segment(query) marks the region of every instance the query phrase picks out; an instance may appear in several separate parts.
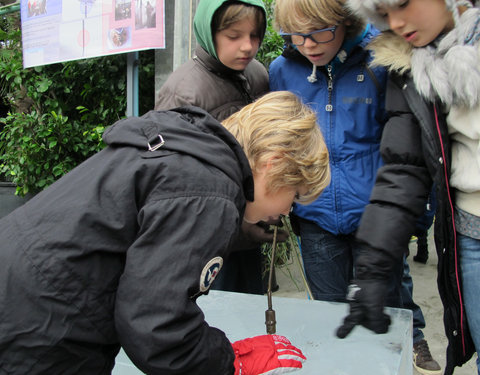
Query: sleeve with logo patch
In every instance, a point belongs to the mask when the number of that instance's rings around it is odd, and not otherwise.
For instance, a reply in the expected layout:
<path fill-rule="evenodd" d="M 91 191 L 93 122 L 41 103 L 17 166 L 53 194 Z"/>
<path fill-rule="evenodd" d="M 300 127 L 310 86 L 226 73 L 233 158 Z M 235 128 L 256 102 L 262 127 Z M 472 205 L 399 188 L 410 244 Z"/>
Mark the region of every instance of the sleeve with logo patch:
<path fill-rule="evenodd" d="M 227 248 L 239 224 L 239 213 L 233 202 L 225 198 L 197 196 L 183 196 L 161 200 L 143 208 L 139 215 L 139 236 L 127 252 L 125 269 L 120 281 L 116 299 L 115 321 L 120 343 L 137 367 L 146 373 L 179 374 L 232 374 L 234 356 L 229 342 L 222 331 L 208 326 L 200 309 L 195 301 L 197 295 L 207 289 L 218 271 Z"/>

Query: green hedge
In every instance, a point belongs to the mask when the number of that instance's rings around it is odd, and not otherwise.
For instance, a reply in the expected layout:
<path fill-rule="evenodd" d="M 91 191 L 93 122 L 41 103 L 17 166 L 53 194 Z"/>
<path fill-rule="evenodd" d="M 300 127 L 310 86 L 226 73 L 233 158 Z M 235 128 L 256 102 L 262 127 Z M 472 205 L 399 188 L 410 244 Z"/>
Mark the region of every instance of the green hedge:
<path fill-rule="evenodd" d="M 0 90 L 4 112 L 0 120 L 0 174 L 7 180 L 17 184 L 17 194 L 24 195 L 29 192 L 36 193 L 49 185 L 84 160 L 104 147 L 101 137 L 105 127 L 126 116 L 126 55 L 124 54 L 60 63 L 23 69 L 20 23 L 18 13 L 13 13 L 1 19 L 0 44 Z M 154 92 L 154 51 L 140 52 L 140 93 L 139 104 L 141 114 L 153 108 Z"/>

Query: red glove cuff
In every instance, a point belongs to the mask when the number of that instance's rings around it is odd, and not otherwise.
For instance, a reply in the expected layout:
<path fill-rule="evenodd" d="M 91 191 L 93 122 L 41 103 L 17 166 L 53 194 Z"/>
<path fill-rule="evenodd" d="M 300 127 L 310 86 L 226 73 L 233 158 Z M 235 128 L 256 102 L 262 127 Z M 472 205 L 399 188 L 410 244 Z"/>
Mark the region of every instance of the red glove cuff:
<path fill-rule="evenodd" d="M 258 375 L 267 373 L 272 375 L 285 373 L 302 367 L 302 364 L 306 359 L 301 350 L 292 345 L 288 339 L 283 336 L 277 335 L 262 335 L 237 341 L 232 344 L 235 356 L 234 364 L 235 370 L 235 375 Z"/>

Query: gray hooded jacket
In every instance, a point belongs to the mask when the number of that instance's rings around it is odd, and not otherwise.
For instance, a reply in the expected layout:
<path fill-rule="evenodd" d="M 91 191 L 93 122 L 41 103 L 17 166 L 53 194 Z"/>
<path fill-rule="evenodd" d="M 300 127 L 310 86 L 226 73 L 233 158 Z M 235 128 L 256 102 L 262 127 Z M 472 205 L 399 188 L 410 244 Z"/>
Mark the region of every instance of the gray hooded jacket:
<path fill-rule="evenodd" d="M 187 105 L 193 105 L 204 109 L 220 122 L 243 107 L 269 91 L 268 76 L 266 68 L 256 60 L 252 60 L 244 71 L 235 71 L 225 66 L 217 59 L 211 29 L 211 24 L 214 13 L 226 0 L 205 0 L 200 3 L 195 16 L 195 34 L 199 45 L 195 51 L 195 56 L 172 73 L 158 92 L 155 106 L 155 110 L 164 110 Z M 261 0 L 240 0 L 247 4 L 261 7 L 264 10 Z"/>

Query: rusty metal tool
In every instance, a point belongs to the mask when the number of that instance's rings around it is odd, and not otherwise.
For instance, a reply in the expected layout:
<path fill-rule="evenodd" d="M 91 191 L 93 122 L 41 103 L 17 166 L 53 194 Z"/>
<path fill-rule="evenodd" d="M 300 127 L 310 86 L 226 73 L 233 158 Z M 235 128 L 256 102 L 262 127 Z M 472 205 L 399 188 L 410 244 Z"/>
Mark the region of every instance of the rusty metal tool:
<path fill-rule="evenodd" d="M 267 334 L 276 334 L 276 321 L 275 312 L 272 308 L 272 281 L 274 265 L 276 247 L 277 231 L 278 228 L 275 224 L 274 229 L 274 233 L 272 247 L 269 273 L 267 294 L 268 308 L 265 312 L 265 318 L 266 330 Z"/>

